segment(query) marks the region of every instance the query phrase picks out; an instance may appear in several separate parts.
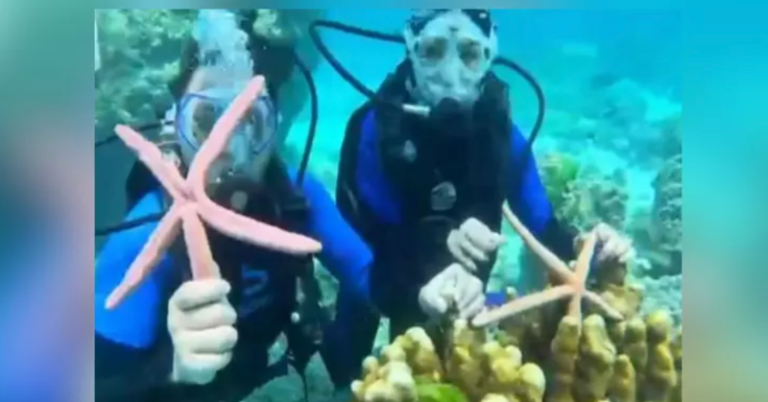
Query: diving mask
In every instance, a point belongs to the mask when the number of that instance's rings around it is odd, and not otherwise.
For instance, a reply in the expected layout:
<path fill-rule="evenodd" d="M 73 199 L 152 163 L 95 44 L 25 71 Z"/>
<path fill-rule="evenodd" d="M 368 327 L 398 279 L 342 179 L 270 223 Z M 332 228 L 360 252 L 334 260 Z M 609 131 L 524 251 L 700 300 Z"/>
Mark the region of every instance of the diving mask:
<path fill-rule="evenodd" d="M 405 31 L 405 41 L 413 68 L 414 80 L 412 90 L 417 98 L 431 107 L 438 105 L 442 100 L 452 99 L 464 106 L 471 106 L 479 97 L 482 91 L 481 82 L 490 69 L 498 51 L 498 41 L 487 10 L 455 10 L 437 10 L 415 15 L 409 23 Z"/>
<path fill-rule="evenodd" d="M 232 173 L 248 174 L 270 154 L 271 146 L 275 139 L 278 121 L 278 114 L 269 96 L 262 94 L 252 105 L 236 126 L 225 151 L 218 162 L 219 167 Z M 197 92 L 188 93 L 181 98 L 177 109 L 176 126 L 183 157 L 189 162 L 210 134 L 215 124 L 238 94 L 234 88 L 212 88 Z"/>

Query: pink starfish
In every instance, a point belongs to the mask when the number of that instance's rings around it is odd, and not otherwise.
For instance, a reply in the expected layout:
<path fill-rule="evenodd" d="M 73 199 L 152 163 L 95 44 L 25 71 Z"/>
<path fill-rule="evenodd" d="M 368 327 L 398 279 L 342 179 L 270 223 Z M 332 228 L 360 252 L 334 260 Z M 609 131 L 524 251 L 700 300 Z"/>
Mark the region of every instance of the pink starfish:
<path fill-rule="evenodd" d="M 525 244 L 543 261 L 548 270 L 564 283 L 514 300 L 496 309 L 488 310 L 477 315 L 472 322 L 474 326 L 485 326 L 519 314 L 528 310 L 566 298 L 571 297 L 568 307 L 568 315 L 576 317 L 581 320 L 581 303 L 584 298 L 593 304 L 607 316 L 616 320 L 623 320 L 622 314 L 612 307 L 599 295 L 587 289 L 586 284 L 596 243 L 596 235 L 592 232 L 587 235 L 581 250 L 577 258 L 573 271 L 553 253 L 538 241 L 510 210 L 508 206 L 504 204 L 503 209 L 505 217 L 522 239 Z"/>
<path fill-rule="evenodd" d="M 115 132 L 151 171 L 173 199 L 172 205 L 141 252 L 128 270 L 123 280 L 107 299 L 107 308 L 114 308 L 146 279 L 165 251 L 183 228 L 184 238 L 189 255 L 193 277 L 198 278 L 219 277 L 220 273 L 213 259 L 208 240 L 202 221 L 217 230 L 231 237 L 259 246 L 294 254 L 306 254 L 319 252 L 322 246 L 315 240 L 259 222 L 219 206 L 208 197 L 205 191 L 206 176 L 210 167 L 223 151 L 237 123 L 264 88 L 264 77 L 258 76 L 250 81 L 243 92 L 239 94 L 215 124 L 208 138 L 198 151 L 189 168 L 188 178 L 184 179 L 174 164 L 162 156 L 160 149 L 137 132 L 126 126 L 117 126 Z"/>

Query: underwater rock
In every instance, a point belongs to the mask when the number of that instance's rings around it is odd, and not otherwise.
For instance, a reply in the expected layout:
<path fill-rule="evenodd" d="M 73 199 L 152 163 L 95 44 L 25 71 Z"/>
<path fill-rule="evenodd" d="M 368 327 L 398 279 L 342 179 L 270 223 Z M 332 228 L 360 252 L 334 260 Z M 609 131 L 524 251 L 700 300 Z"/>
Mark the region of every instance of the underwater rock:
<path fill-rule="evenodd" d="M 149 104 L 151 109 L 169 107 L 172 101 L 168 88 L 168 84 L 176 73 L 183 41 L 191 31 L 196 12 L 192 10 L 98 10 L 97 15 L 101 56 L 101 66 L 95 104 L 97 138 L 109 135 L 116 124 L 124 124 L 135 125 L 155 120 L 154 110 L 148 114 L 137 109 Z"/>
<path fill-rule="evenodd" d="M 663 159 L 666 160 L 682 153 L 682 119 L 681 114 L 676 114 L 661 121 L 659 124 L 661 131 L 661 148 L 660 152 Z"/>
<path fill-rule="evenodd" d="M 647 314 L 660 309 L 664 309 L 669 311 L 676 325 L 682 324 L 682 284 L 683 280 L 682 275 L 666 275 L 658 278 L 648 277 L 644 277 L 639 280 L 644 290 L 645 296 L 641 308 L 642 314 Z"/>
<path fill-rule="evenodd" d="M 566 154 L 550 153 L 543 158 L 540 168 L 546 191 L 558 218 L 564 224 L 573 232 L 582 232 L 591 230 L 599 223 L 603 222 L 620 231 L 624 230 L 626 224 L 628 195 L 628 190 L 626 172 L 620 169 L 615 170 L 611 175 L 590 174 L 574 157 Z"/>
<path fill-rule="evenodd" d="M 97 138 L 109 135 L 116 124 L 136 125 L 156 120 L 155 109 L 165 111 L 173 102 L 167 85 L 179 72 L 182 50 L 190 38 L 197 10 L 101 10 L 97 13 L 101 62 L 96 98 Z M 244 10 L 237 13 L 258 13 L 253 25 L 256 30 L 255 34 L 278 48 L 296 49 L 311 70 L 320 62 L 320 56 L 305 33 L 311 20 L 322 16 L 323 10 Z M 266 70 L 277 72 L 269 75 L 281 77 L 272 79 L 282 81 L 280 93 L 280 109 L 284 120 L 281 129 L 287 130 L 308 99 L 309 93 L 302 77 L 293 68 L 292 56 L 287 52 L 285 57 L 274 57 L 258 60 L 261 64 L 270 63 L 275 66 L 261 66 Z M 291 74 L 284 77 L 280 74 Z"/>
<path fill-rule="evenodd" d="M 682 208 L 683 201 L 682 188 L 682 154 L 677 154 L 666 161 L 654 181 L 655 195 L 652 210 L 650 229 L 651 238 L 656 250 L 664 255 L 660 256 L 669 260 L 664 273 L 668 275 L 676 275 L 682 272 Z"/>

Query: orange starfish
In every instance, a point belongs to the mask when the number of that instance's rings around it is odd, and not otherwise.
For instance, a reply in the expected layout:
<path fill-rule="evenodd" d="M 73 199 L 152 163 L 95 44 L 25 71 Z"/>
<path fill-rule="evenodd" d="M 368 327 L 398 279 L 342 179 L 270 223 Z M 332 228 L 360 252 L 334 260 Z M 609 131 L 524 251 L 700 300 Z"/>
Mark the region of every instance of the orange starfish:
<path fill-rule="evenodd" d="M 473 325 L 480 327 L 494 323 L 546 304 L 570 297 L 567 315 L 581 319 L 581 303 L 584 298 L 593 304 L 604 314 L 608 317 L 617 320 L 623 319 L 622 314 L 612 307 L 599 295 L 587 289 L 586 284 L 596 243 L 596 235 L 592 232 L 587 235 L 576 261 L 573 271 L 553 253 L 538 241 L 510 210 L 508 206 L 504 204 L 503 211 L 505 217 L 522 239 L 525 244 L 542 260 L 547 268 L 564 283 L 514 300 L 498 308 L 480 313 L 472 321 Z"/>
<path fill-rule="evenodd" d="M 160 149 L 128 126 L 117 126 L 115 131 L 127 146 L 136 152 L 139 158 L 152 172 L 173 200 L 172 206 L 160 221 L 155 231 L 127 272 L 123 280 L 107 299 L 107 308 L 114 308 L 146 279 L 165 251 L 183 229 L 185 241 L 194 278 L 219 277 L 220 273 L 213 259 L 203 221 L 215 229 L 231 237 L 256 245 L 294 254 L 307 254 L 319 252 L 322 246 L 315 240 L 256 221 L 219 206 L 208 197 L 205 191 L 205 183 L 209 168 L 224 150 L 238 122 L 264 88 L 264 78 L 259 76 L 252 79 L 245 88 L 234 100 L 215 124 L 208 138 L 200 148 L 190 166 L 188 176 L 185 180 L 175 165 L 163 157 Z"/>

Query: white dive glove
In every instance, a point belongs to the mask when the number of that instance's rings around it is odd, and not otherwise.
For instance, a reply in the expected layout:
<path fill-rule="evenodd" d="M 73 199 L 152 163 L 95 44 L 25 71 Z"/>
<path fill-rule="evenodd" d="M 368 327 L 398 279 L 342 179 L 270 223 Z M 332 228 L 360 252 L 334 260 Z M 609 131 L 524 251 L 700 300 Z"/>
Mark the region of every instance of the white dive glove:
<path fill-rule="evenodd" d="M 421 289 L 419 295 L 419 303 L 423 311 L 431 318 L 436 319 L 447 313 L 450 306 L 454 305 L 457 309 L 460 318 L 470 318 L 477 314 L 483 309 L 485 302 L 484 286 L 482 282 L 459 264 L 453 263 L 436 276 Z"/>
<path fill-rule="evenodd" d="M 221 279 L 206 279 L 185 282 L 176 290 L 169 302 L 167 325 L 174 346 L 173 369 L 171 380 L 175 382 L 202 385 L 211 382 L 219 371 L 228 365 L 232 357 L 232 350 L 237 342 L 238 334 L 234 326 L 237 318 L 236 312 L 227 299 L 227 295 L 231 289 L 229 283 Z"/>
<path fill-rule="evenodd" d="M 499 246 L 505 242 L 505 238 L 500 234 L 493 232 L 482 222 L 474 218 L 469 218 L 459 228 L 454 230 L 449 234 L 447 242 L 448 249 L 455 258 L 469 270 L 474 273 L 477 269 L 477 262 L 486 262 L 489 258 L 489 254 L 495 251 Z"/>

